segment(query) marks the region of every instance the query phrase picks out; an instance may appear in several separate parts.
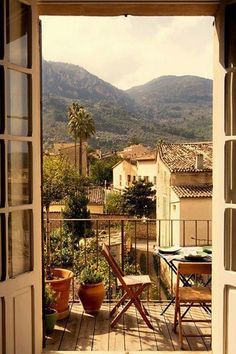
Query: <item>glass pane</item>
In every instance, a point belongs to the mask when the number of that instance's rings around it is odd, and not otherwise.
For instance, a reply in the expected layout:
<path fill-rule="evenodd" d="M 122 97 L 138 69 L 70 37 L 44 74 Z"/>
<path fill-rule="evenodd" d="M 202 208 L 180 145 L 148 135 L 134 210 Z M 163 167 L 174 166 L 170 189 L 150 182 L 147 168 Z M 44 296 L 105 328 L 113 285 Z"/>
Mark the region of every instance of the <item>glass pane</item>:
<path fill-rule="evenodd" d="M 15 64 L 26 67 L 31 67 L 31 60 L 30 56 L 31 48 L 31 6 L 27 5 L 16 0 L 8 0 L 7 5 L 7 46 L 9 61 Z"/>
<path fill-rule="evenodd" d="M 4 142 L 0 140 L 0 207 L 4 207 L 5 205 L 5 153 Z"/>
<path fill-rule="evenodd" d="M 0 279 L 1 281 L 5 280 L 6 274 L 6 254 L 5 243 L 6 239 L 5 234 L 5 216 L 4 214 L 0 214 Z"/>
<path fill-rule="evenodd" d="M 30 101 L 29 97 L 30 89 L 30 76 L 26 74 L 21 73 L 12 70 L 8 70 L 7 78 L 8 98 L 7 108 L 8 128 L 8 134 L 14 135 L 25 136 L 30 135 L 31 116 Z"/>
<path fill-rule="evenodd" d="M 225 212 L 225 233 L 224 248 L 225 246 L 224 255 L 224 259 L 225 269 L 228 270 L 232 271 L 236 271 L 236 209 L 226 209 Z"/>
<path fill-rule="evenodd" d="M 32 254 L 31 250 L 32 230 L 32 210 L 24 210 L 22 211 L 15 211 L 9 214 L 9 235 L 8 246 L 9 250 L 8 254 L 9 278 L 23 273 L 32 270 Z"/>
<path fill-rule="evenodd" d="M 226 7 L 225 24 L 225 64 L 226 68 L 231 68 L 236 66 L 236 4 L 231 4 Z"/>
<path fill-rule="evenodd" d="M 225 85 L 225 131 L 226 135 L 236 135 L 236 72 L 230 72 L 226 74 Z"/>
<path fill-rule="evenodd" d="M 4 133 L 5 123 L 5 118 L 4 101 L 4 71 L 3 66 L 0 66 L 0 133 Z"/>
<path fill-rule="evenodd" d="M 9 205 L 14 205 L 27 204 L 32 202 L 31 194 L 32 187 L 31 168 L 32 164 L 31 143 L 23 142 L 19 142 L 13 141 L 8 143 L 8 197 Z"/>
<path fill-rule="evenodd" d="M 225 145 L 225 201 L 228 203 L 236 203 L 236 141 L 227 141 Z"/>
<path fill-rule="evenodd" d="M 4 55 L 4 1 L 1 0 L 0 3 L 0 59 L 3 59 Z"/>

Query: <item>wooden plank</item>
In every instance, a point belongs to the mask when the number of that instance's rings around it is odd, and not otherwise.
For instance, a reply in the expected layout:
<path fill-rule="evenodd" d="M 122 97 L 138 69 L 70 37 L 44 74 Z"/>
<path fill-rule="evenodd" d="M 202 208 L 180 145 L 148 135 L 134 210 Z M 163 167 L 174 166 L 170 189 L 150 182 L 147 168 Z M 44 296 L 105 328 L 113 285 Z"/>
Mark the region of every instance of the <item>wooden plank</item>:
<path fill-rule="evenodd" d="M 96 319 L 96 317 L 91 315 L 87 314 L 83 311 L 81 317 L 81 324 L 77 339 L 77 341 L 75 349 L 80 351 L 84 350 L 85 351 L 90 351 L 92 350 L 94 335 L 94 331 Z"/>
<path fill-rule="evenodd" d="M 112 351 L 120 351 L 120 352 L 125 350 L 124 333 L 124 316 L 122 316 L 122 317 L 116 325 L 112 329 L 110 326 L 109 339 L 109 352 Z M 109 305 L 110 307 L 110 312 L 115 303 L 110 303 Z"/>
<path fill-rule="evenodd" d="M 131 306 L 128 311 L 124 314 L 124 328 L 125 346 L 125 350 L 130 351 L 130 350 L 134 350 L 138 351 L 141 350 L 141 346 L 139 328 L 138 324 L 137 315 L 134 306 Z"/>
<path fill-rule="evenodd" d="M 109 347 L 109 330 L 110 326 L 109 311 L 109 304 L 107 303 L 108 304 L 103 304 L 101 309 L 97 315 L 96 318 L 95 328 L 94 333 L 93 347 L 93 351 L 97 351 L 101 350 L 108 351 Z"/>
<path fill-rule="evenodd" d="M 179 341 L 179 337 L 178 332 L 176 334 L 173 330 L 174 316 L 174 307 L 173 305 L 169 307 L 169 308 L 165 313 L 165 314 L 161 316 L 166 325 L 166 329 L 168 332 L 171 339 L 172 344 L 175 351 L 180 349 Z M 164 309 L 166 305 L 162 305 L 161 308 L 162 311 Z M 188 349 L 189 349 L 188 345 L 187 348 Z"/>
<path fill-rule="evenodd" d="M 136 309 L 137 318 L 138 320 L 139 330 L 141 341 L 141 350 L 144 351 L 156 351 L 157 349 L 157 345 L 156 338 L 154 334 L 154 330 L 149 328 L 144 321 L 141 316 L 139 312 Z M 147 309 L 147 305 L 145 303 L 145 305 Z M 150 319 L 150 316 L 147 317 Z"/>
<path fill-rule="evenodd" d="M 69 318 L 69 317 L 67 318 L 56 322 L 54 329 L 54 330 L 51 334 L 46 337 L 46 348 L 48 351 L 57 350 L 58 350 L 64 333 L 65 327 Z M 70 310 L 71 312 L 72 305 L 71 303 L 70 306 Z M 70 314 L 69 315 L 70 317 Z"/>
<path fill-rule="evenodd" d="M 78 334 L 80 329 L 82 314 L 83 310 L 82 305 L 78 303 L 74 303 L 72 307 L 70 312 L 70 316 L 66 324 L 65 330 L 61 341 L 61 345 L 59 346 L 59 350 L 75 350 L 77 341 Z"/>
<path fill-rule="evenodd" d="M 158 345 L 158 350 L 162 351 L 166 350 L 167 351 L 171 351 L 175 350 L 172 341 L 168 328 L 166 324 L 165 318 L 166 317 L 161 315 L 162 309 L 166 306 L 165 302 L 163 307 L 161 303 L 157 303 L 153 306 L 153 310 L 152 314 L 154 323 L 156 323 L 156 329 L 157 329 L 156 333 Z"/>

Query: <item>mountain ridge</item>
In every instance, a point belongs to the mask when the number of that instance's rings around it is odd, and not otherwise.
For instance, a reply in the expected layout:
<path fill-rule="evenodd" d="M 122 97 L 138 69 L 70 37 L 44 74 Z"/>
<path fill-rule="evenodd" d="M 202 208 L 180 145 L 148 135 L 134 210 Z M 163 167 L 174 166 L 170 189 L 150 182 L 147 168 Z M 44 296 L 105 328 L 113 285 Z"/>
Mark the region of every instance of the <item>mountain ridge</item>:
<path fill-rule="evenodd" d="M 154 146 L 160 138 L 168 141 L 211 140 L 212 80 L 190 75 L 179 76 L 167 75 L 156 78 L 142 85 L 136 86 L 127 90 L 122 90 L 105 81 L 78 65 L 43 60 L 42 66 L 43 88 L 43 112 L 44 142 L 48 145 L 60 141 L 69 141 L 70 139 L 67 133 L 67 113 L 68 107 L 73 101 L 78 101 L 86 107 L 94 117 L 98 137 L 91 139 L 91 146 L 105 148 L 120 148 L 126 145 L 131 138 L 135 136 L 143 143 Z"/>

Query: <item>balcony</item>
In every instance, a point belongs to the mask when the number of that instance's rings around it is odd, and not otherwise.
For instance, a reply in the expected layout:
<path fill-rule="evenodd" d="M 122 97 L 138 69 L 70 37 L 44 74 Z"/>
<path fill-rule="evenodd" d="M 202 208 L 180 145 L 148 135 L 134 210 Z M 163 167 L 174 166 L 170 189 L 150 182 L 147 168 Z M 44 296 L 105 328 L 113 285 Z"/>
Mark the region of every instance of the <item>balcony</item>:
<path fill-rule="evenodd" d="M 74 279 L 71 287 L 70 304 L 70 313 L 68 318 L 57 322 L 55 329 L 46 339 L 46 351 L 116 351 L 120 352 L 149 351 L 179 351 L 178 334 L 173 333 L 173 316 L 174 306 L 170 307 L 163 316 L 161 313 L 174 293 L 174 280 L 171 274 L 167 272 L 155 254 L 154 246 L 159 245 L 175 245 L 178 239 L 181 246 L 211 245 L 211 220 L 163 220 L 113 219 L 104 217 L 103 219 L 80 220 L 50 219 L 50 226 L 52 257 L 52 263 L 56 266 L 69 268 L 76 272 L 77 263 L 83 260 L 83 264 L 89 263 L 92 256 L 99 264 L 101 255 L 99 250 L 102 243 L 108 244 L 121 268 L 132 272 L 149 274 L 152 281 L 151 289 L 145 293 L 142 299 L 146 304 L 154 330 L 149 329 L 140 317 L 135 308 L 132 305 L 115 327 L 111 329 L 109 313 L 119 291 L 109 270 L 108 270 L 106 283 L 107 285 L 106 298 L 99 313 L 95 316 L 88 315 L 83 310 L 77 294 L 78 281 Z M 211 349 L 211 338 L 200 337 L 196 338 L 186 338 L 184 345 L 186 350 L 199 352 Z M 211 329 L 209 324 L 202 322 L 185 324 L 186 333 L 197 334 L 209 334 Z M 202 308 L 192 308 L 187 316 L 202 319 L 210 317 Z M 89 228 L 90 237 L 83 237 L 77 244 L 76 231 L 82 224 Z M 65 231 L 66 227 L 70 239 L 69 246 L 66 254 L 64 246 L 69 240 L 65 240 Z M 91 241 L 94 246 L 91 251 Z"/>

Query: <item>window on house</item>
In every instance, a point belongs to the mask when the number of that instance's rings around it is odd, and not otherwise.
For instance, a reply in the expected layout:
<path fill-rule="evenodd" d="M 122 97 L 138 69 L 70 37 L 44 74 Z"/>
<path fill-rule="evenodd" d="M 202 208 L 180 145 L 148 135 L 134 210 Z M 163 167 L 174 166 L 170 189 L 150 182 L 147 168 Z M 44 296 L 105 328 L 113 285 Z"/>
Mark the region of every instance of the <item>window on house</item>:
<path fill-rule="evenodd" d="M 131 181 L 131 175 L 127 175 L 127 179 L 128 185 Z"/>
<path fill-rule="evenodd" d="M 157 177 L 155 175 L 153 178 L 153 184 L 156 185 L 157 183 Z"/>
<path fill-rule="evenodd" d="M 147 183 L 149 182 L 149 176 L 144 176 L 144 182 Z"/>
<path fill-rule="evenodd" d="M 122 175 L 119 175 L 119 185 L 122 186 Z"/>
<path fill-rule="evenodd" d="M 136 176 L 133 176 L 133 183 L 136 182 Z"/>

